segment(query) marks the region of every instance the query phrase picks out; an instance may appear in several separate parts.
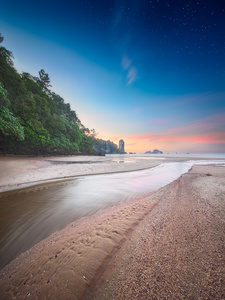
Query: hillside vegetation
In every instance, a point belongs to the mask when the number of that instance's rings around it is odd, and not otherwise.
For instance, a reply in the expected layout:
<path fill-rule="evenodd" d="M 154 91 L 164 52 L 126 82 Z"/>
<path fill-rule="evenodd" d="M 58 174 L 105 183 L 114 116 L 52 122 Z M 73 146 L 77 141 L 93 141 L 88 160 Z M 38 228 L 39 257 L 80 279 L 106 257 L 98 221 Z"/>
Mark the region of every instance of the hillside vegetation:
<path fill-rule="evenodd" d="M 94 154 L 93 145 L 96 142 L 94 130 L 90 130 L 83 125 L 79 119 L 75 111 L 71 110 L 70 104 L 66 103 L 63 98 L 50 90 L 50 82 L 49 75 L 42 69 L 39 73 L 39 77 L 35 77 L 27 73 L 19 74 L 13 66 L 13 56 L 11 52 L 4 47 L 0 47 L 0 153 L 25 154 L 75 154 L 80 152 L 84 154 Z"/>

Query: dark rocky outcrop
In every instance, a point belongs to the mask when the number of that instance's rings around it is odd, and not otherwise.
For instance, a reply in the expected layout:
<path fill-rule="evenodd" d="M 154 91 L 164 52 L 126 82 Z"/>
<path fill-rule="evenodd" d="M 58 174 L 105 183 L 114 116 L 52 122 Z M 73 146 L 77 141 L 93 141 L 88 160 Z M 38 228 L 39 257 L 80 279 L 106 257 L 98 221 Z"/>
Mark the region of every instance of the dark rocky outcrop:
<path fill-rule="evenodd" d="M 163 152 L 159 150 L 156 149 L 152 151 L 146 151 L 145 154 L 163 154 Z"/>
<path fill-rule="evenodd" d="M 119 142 L 119 151 L 120 153 L 124 153 L 125 151 L 124 150 L 125 144 L 123 140 L 121 139 Z"/>
<path fill-rule="evenodd" d="M 101 139 L 97 139 L 97 145 L 94 145 L 94 148 L 97 153 L 114 154 L 125 154 L 124 150 L 124 146 L 123 149 L 119 149 L 117 145 L 111 141 L 110 140 L 106 141 Z"/>

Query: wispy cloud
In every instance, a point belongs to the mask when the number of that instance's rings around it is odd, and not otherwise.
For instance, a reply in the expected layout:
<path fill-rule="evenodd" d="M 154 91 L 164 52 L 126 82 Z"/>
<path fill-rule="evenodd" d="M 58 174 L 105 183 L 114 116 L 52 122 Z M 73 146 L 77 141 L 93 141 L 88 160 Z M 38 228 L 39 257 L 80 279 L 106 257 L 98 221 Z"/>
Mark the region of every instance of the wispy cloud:
<path fill-rule="evenodd" d="M 185 124 L 181 127 L 176 127 L 166 128 L 156 133 L 150 131 L 144 134 L 125 134 L 122 136 L 114 136 L 112 141 L 119 141 L 119 139 L 123 138 L 125 142 L 126 151 L 143 152 L 148 150 L 159 149 L 165 152 L 175 152 L 179 151 L 186 152 L 220 152 L 224 152 L 225 142 L 225 113 L 216 114 L 212 114 L 207 116 Z M 155 119 L 154 121 L 161 123 L 165 119 Z"/>
<path fill-rule="evenodd" d="M 215 93 L 211 92 L 204 92 L 206 93 L 198 94 L 191 94 L 180 96 L 175 97 L 175 99 L 174 104 L 178 106 L 192 103 L 202 103 L 203 105 L 208 102 L 214 101 L 222 102 L 224 101 L 225 93 L 223 92 L 219 92 Z"/>
<path fill-rule="evenodd" d="M 121 63 L 122 68 L 126 73 L 126 82 L 128 86 L 132 84 L 132 83 L 136 81 L 137 77 L 137 72 L 138 74 L 136 67 L 132 65 L 132 60 L 130 59 L 125 55 L 123 55 Z"/>
<path fill-rule="evenodd" d="M 121 63 L 123 70 L 125 70 L 129 69 L 129 68 L 131 65 L 132 61 L 125 55 L 123 55 Z"/>
<path fill-rule="evenodd" d="M 129 85 L 133 83 L 137 78 L 137 69 L 134 67 L 130 67 L 127 73 L 127 78 L 126 76 L 127 81 L 127 85 Z"/>
<path fill-rule="evenodd" d="M 142 141 L 151 141 L 155 140 L 163 142 L 181 142 L 200 143 L 204 143 L 225 144 L 225 113 L 219 113 L 221 114 L 216 114 L 208 116 L 190 123 L 185 126 L 181 127 L 175 127 L 168 130 L 157 134 L 149 134 L 139 135 L 141 134 L 129 136 L 129 139 L 137 140 Z"/>
<path fill-rule="evenodd" d="M 113 29 L 115 30 L 120 24 L 123 18 L 125 7 L 121 6 L 120 6 L 118 10 L 116 12 L 113 19 Z"/>
<path fill-rule="evenodd" d="M 224 131 L 218 131 L 220 132 L 215 132 L 210 134 L 204 133 L 205 134 L 200 134 L 192 135 L 194 134 L 186 135 L 182 135 L 176 134 L 178 135 L 172 135 L 169 133 L 160 134 L 153 136 L 155 135 L 137 135 L 129 136 L 129 139 L 133 139 L 137 141 L 140 140 L 152 141 L 167 142 L 181 142 L 200 143 L 204 143 L 221 144 L 225 144 L 225 135 Z"/>
<path fill-rule="evenodd" d="M 225 113 L 220 113 L 216 114 L 210 115 L 204 118 L 191 122 L 185 126 L 171 129 L 170 132 L 173 133 L 179 132 L 185 135 L 189 133 L 206 133 L 221 130 L 225 131 Z"/>

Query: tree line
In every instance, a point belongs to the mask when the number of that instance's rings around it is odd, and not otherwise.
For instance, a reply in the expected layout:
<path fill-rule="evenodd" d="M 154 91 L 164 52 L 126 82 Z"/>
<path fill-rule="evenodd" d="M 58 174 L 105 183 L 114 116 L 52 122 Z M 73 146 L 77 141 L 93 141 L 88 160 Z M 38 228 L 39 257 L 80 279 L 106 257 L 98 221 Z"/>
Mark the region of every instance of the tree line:
<path fill-rule="evenodd" d="M 80 152 L 87 154 L 94 154 L 93 146 L 96 142 L 94 129 L 90 130 L 82 124 L 75 111 L 71 109 L 70 104 L 65 102 L 63 98 L 50 90 L 51 85 L 49 76 L 42 68 L 39 73 L 39 77 L 32 76 L 31 74 L 24 72 L 20 75 L 13 66 L 13 53 L 1 45 L 0 50 L 0 153 L 30 154 L 75 154 Z M 0 34 L 0 43 L 3 39 Z"/>

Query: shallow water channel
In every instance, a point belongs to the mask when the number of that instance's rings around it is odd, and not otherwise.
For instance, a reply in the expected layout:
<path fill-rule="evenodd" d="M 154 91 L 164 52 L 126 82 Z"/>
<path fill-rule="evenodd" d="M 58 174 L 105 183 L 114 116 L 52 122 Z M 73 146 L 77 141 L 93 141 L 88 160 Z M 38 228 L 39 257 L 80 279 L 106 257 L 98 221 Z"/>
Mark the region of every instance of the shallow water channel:
<path fill-rule="evenodd" d="M 47 237 L 52 233 L 63 228 L 71 222 L 94 213 L 99 210 L 136 197 L 148 193 L 168 184 L 190 169 L 194 162 L 172 162 L 164 163 L 156 167 L 146 170 L 112 174 L 80 177 L 75 179 L 39 185 L 28 188 L 7 192 L 0 194 L 0 269 L 21 253 L 30 248 L 38 242 Z"/>

